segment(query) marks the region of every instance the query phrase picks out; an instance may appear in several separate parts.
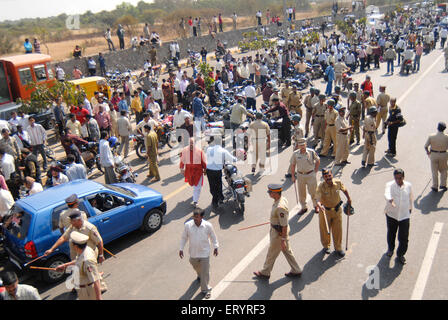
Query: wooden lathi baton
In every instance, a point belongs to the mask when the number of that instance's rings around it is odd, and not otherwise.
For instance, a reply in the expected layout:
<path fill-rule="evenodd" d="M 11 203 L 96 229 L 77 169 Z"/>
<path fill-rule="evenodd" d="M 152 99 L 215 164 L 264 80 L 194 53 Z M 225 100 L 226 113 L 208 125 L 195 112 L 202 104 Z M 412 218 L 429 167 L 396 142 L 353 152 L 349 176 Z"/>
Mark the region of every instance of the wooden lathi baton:
<path fill-rule="evenodd" d="M 117 258 L 116 256 L 109 251 L 103 247 L 103 250 L 112 256 L 112 257 Z"/>
<path fill-rule="evenodd" d="M 239 229 L 238 231 L 246 230 L 249 229 L 265 225 L 272 223 L 270 222 L 266 222 L 264 223 L 255 225 Z"/>
<path fill-rule="evenodd" d="M 56 271 L 56 268 L 48 268 L 42 267 L 30 266 L 30 269 L 32 269 L 47 270 Z"/>

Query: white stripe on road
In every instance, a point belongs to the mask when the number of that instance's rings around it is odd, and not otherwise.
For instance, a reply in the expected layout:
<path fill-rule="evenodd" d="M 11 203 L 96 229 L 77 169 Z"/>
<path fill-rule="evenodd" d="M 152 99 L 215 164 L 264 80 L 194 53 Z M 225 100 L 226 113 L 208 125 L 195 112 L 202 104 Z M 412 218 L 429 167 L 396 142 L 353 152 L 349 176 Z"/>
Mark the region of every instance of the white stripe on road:
<path fill-rule="evenodd" d="M 269 242 L 269 233 L 238 263 L 211 291 L 211 300 L 217 299 L 223 292 L 248 266 L 261 252 L 263 250 L 268 246 Z M 288 221 L 290 221 L 293 217 L 297 219 L 296 213 L 300 207 L 297 204 L 293 209 L 289 211 L 291 215 L 290 216 Z"/>
<path fill-rule="evenodd" d="M 437 222 L 434 227 L 431 238 L 429 242 L 423 262 L 417 280 L 416 284 L 412 293 L 411 300 L 420 300 L 422 299 L 425 288 L 429 275 L 434 258 L 444 223 Z"/>

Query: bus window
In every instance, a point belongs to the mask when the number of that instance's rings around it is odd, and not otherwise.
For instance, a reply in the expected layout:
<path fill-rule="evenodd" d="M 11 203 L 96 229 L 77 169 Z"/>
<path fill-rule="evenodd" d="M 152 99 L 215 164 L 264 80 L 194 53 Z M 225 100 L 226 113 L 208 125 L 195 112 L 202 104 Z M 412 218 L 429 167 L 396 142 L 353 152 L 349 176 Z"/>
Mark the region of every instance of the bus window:
<path fill-rule="evenodd" d="M 8 102 L 12 100 L 10 94 L 8 83 L 4 66 L 1 62 L 0 64 L 0 104 Z"/>
<path fill-rule="evenodd" d="M 45 65 L 41 64 L 42 65 L 34 65 L 33 67 L 36 79 L 37 82 L 46 81 L 47 79 L 46 71 L 45 69 Z"/>
<path fill-rule="evenodd" d="M 30 68 L 28 67 L 26 68 L 22 68 L 18 70 L 21 82 L 22 85 L 26 85 L 33 82 L 33 80 Z"/>

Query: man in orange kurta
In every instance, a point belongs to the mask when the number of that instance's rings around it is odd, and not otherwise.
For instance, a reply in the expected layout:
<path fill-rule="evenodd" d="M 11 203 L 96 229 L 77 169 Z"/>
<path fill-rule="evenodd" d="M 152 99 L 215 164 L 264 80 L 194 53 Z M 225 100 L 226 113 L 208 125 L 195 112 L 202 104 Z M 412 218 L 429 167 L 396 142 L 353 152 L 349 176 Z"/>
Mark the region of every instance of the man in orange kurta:
<path fill-rule="evenodd" d="M 195 142 L 193 138 L 190 138 L 189 146 L 187 146 L 182 150 L 180 160 L 180 168 L 182 173 L 185 177 L 185 182 L 188 182 L 190 186 L 193 186 L 193 206 L 196 207 L 198 202 L 203 183 L 203 175 L 206 170 L 206 157 L 203 151 L 200 147 L 195 145 Z"/>

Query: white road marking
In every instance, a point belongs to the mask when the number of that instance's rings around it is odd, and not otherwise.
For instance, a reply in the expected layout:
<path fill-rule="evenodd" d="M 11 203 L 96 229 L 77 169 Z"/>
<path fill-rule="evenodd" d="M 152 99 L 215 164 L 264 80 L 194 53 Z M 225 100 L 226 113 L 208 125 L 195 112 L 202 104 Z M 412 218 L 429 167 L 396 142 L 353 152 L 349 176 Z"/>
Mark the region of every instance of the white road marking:
<path fill-rule="evenodd" d="M 211 300 L 217 299 L 223 292 L 248 266 L 261 252 L 263 250 L 268 246 L 269 242 L 269 234 L 267 234 L 238 264 L 212 289 L 211 296 Z M 288 221 L 290 221 L 293 217 L 297 219 L 296 213 L 299 209 L 299 205 L 296 205 L 290 212 L 290 216 Z"/>
<path fill-rule="evenodd" d="M 434 227 L 431 238 L 428 245 L 418 278 L 411 297 L 411 300 L 420 300 L 422 299 L 425 288 L 429 275 L 436 251 L 444 223 L 437 222 Z"/>

